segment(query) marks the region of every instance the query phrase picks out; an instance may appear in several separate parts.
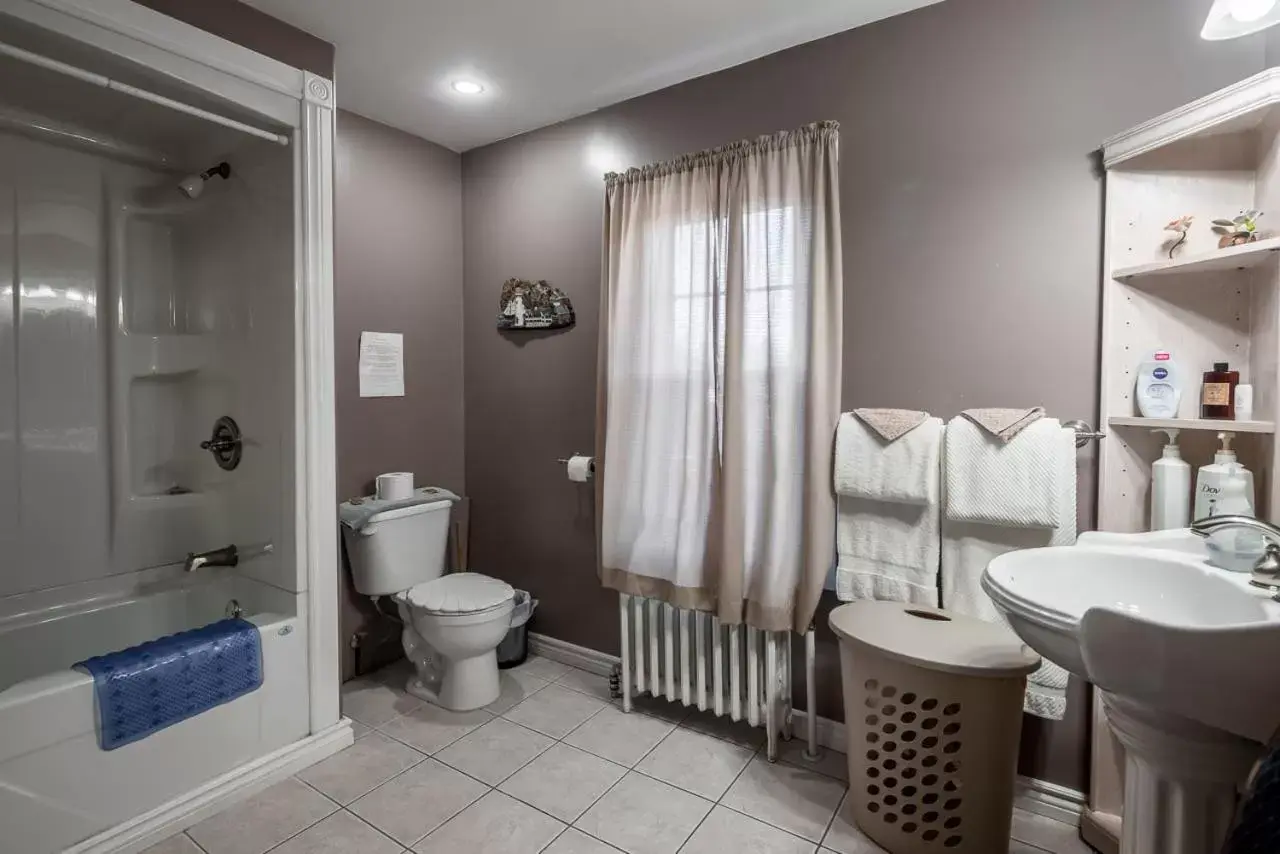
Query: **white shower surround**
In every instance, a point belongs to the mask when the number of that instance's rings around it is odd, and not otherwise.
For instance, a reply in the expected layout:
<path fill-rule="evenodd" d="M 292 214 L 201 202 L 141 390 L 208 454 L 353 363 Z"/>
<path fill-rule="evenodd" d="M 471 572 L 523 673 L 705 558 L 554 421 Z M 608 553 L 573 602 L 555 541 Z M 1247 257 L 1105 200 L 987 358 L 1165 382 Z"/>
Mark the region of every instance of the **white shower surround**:
<path fill-rule="evenodd" d="M 336 492 L 334 423 L 332 267 L 334 90 L 331 80 L 285 65 L 126 0 L 0 0 L 0 12 L 155 70 L 293 129 L 294 161 L 294 267 L 295 521 L 296 621 L 305 631 L 305 665 L 299 650 L 296 667 L 305 666 L 309 713 L 305 738 L 245 764 L 74 846 L 76 852 L 138 851 L 229 803 L 348 745 L 352 740 L 350 722 L 340 717 L 336 530 L 333 503 Z"/>

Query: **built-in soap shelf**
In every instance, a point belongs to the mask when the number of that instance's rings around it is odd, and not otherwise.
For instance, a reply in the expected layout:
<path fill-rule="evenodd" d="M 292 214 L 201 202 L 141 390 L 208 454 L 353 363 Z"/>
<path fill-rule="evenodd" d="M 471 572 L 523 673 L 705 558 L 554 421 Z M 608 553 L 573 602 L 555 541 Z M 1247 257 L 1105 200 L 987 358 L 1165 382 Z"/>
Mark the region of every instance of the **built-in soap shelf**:
<path fill-rule="evenodd" d="M 1158 429 L 1171 429 L 1218 432 L 1273 434 L 1277 431 L 1275 422 L 1254 420 L 1244 421 L 1216 419 L 1160 418 L 1150 418 L 1138 416 L 1111 416 L 1106 423 L 1113 428 L 1120 427 Z"/>
<path fill-rule="evenodd" d="M 142 509 L 153 507 L 163 507 L 167 509 L 174 509 L 186 507 L 198 507 L 208 501 L 209 497 L 207 493 L 200 491 L 177 493 L 135 494 L 128 496 L 128 501 L 137 508 Z"/>
<path fill-rule="evenodd" d="M 155 335 L 135 334 L 119 335 L 117 339 L 126 373 L 133 377 L 185 374 L 199 370 L 209 365 L 214 345 L 213 336 L 192 334 Z"/>

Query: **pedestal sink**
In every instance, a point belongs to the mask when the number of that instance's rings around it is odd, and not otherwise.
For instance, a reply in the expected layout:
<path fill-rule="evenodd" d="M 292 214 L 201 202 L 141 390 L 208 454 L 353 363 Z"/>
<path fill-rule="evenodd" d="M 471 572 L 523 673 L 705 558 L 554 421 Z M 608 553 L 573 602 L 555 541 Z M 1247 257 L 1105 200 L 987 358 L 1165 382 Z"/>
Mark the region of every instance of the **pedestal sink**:
<path fill-rule="evenodd" d="M 1121 842 L 1121 854 L 1217 854 L 1233 817 L 1237 791 L 1258 756 L 1280 727 L 1280 604 L 1247 583 L 1250 577 L 1210 567 L 1202 540 L 1187 531 L 1142 535 L 1084 535 L 1076 546 L 1025 550 L 1002 555 L 991 562 L 981 583 L 1019 637 L 1043 656 L 1099 688 L 1109 723 L 1126 751 L 1125 809 Z"/>

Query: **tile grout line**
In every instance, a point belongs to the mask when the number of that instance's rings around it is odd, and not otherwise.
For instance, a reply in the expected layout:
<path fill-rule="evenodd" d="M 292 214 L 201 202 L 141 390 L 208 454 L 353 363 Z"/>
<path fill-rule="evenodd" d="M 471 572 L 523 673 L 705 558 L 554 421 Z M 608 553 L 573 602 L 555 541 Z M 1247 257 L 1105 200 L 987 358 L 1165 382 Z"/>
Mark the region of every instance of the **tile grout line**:
<path fill-rule="evenodd" d="M 680 847 L 677 852 L 684 847 L 709 816 L 716 806 L 723 806 L 736 814 L 743 815 L 749 818 L 755 818 L 732 808 L 722 803 L 723 799 L 746 771 L 752 763 L 760 754 L 764 747 L 763 745 L 757 745 L 751 749 L 751 755 L 718 798 L 714 801 L 698 793 L 689 790 L 668 781 L 657 778 L 638 770 L 638 766 L 677 730 L 683 729 L 687 732 L 690 732 L 712 738 L 718 741 L 740 747 L 745 747 L 738 742 L 726 737 L 685 725 L 688 718 L 695 712 L 690 709 L 680 721 L 673 723 L 666 719 L 637 710 L 633 710 L 633 712 L 626 714 L 636 714 L 662 721 L 665 723 L 672 723 L 672 728 L 660 741 L 647 751 L 641 757 L 633 766 L 627 767 L 615 762 L 613 764 L 626 768 L 626 773 L 595 800 L 569 826 L 605 844 L 609 844 L 605 840 L 601 840 L 581 828 L 577 827 L 576 823 L 584 815 L 588 812 L 614 788 L 624 780 L 629 773 L 633 772 L 641 776 L 703 800 L 711 803 L 711 807 L 686 838 L 681 843 Z M 755 819 L 781 832 L 807 843 L 811 841 L 761 819 Z M 607 762 L 614 762 L 582 748 L 577 748 L 573 745 L 565 744 L 570 748 L 582 750 L 590 755 Z M 567 738 L 580 727 L 585 725 L 591 718 L 588 719 L 565 735 L 559 742 L 564 744 L 564 739 Z M 612 699 L 604 706 L 618 708 Z M 604 711 L 604 708 L 602 708 L 590 717 L 592 718 Z M 815 848 L 821 846 L 821 841 L 815 844 Z M 567 686 L 562 686 L 569 690 L 575 690 Z M 518 798 L 515 799 L 521 803 L 526 803 Z M 593 695 L 588 695 L 583 692 L 577 692 L 582 693 L 586 696 L 595 696 Z M 525 805 L 538 809 L 530 804 Z M 825 839 L 825 830 L 822 838 Z M 843 803 L 843 795 L 840 802 Z M 557 682 L 550 684 L 560 684 Z M 819 775 L 825 777 L 828 775 Z M 828 779 L 838 779 L 832 778 L 828 777 Z M 846 783 L 846 792 L 848 787 Z M 673 703 L 677 701 L 669 701 Z"/>
<path fill-rule="evenodd" d="M 718 798 L 713 801 L 705 796 L 638 770 L 638 766 L 678 730 L 682 730 L 709 737 L 721 742 L 743 747 L 740 743 L 728 737 L 687 725 L 687 721 L 695 712 L 691 707 L 681 707 L 685 714 L 677 721 L 641 710 L 635 710 L 631 713 L 655 719 L 671 725 L 671 729 L 633 764 L 628 766 L 566 742 L 568 738 L 610 707 L 620 710 L 616 698 L 603 699 L 597 694 L 576 688 L 560 681 L 574 672 L 572 667 L 549 681 L 541 676 L 530 674 L 531 678 L 538 679 L 543 684 L 512 706 L 500 713 L 487 712 L 489 719 L 429 753 L 425 753 L 418 748 L 382 731 L 378 726 L 370 726 L 370 730 L 377 732 L 389 740 L 413 750 L 421 755 L 421 759 L 354 799 L 349 805 L 343 806 L 299 777 L 294 777 L 338 807 L 320 822 L 342 810 L 364 824 L 369 826 L 398 845 L 403 845 L 373 824 L 357 815 L 350 807 L 365 797 L 412 770 L 431 758 L 440 765 L 462 774 L 485 788 L 484 794 L 447 818 L 413 844 L 419 844 L 480 800 L 495 791 L 565 826 L 541 850 L 552 845 L 571 828 L 606 845 L 612 845 L 576 826 L 576 822 L 589 812 L 632 772 L 651 780 L 711 803 L 711 808 L 679 846 L 683 849 L 709 816 L 716 806 L 722 806 L 736 813 L 761 822 L 777 830 L 807 843 L 811 841 L 771 823 L 738 811 L 723 803 L 725 797 L 751 765 L 761 754 L 763 747 L 758 745 L 753 748 L 749 758 Z M 500 786 L 552 749 L 558 743 L 623 769 L 623 774 L 570 822 L 564 820 L 501 790 Z M 496 784 L 491 784 L 447 763 L 437 755 L 496 719 L 501 719 L 506 723 L 537 734 L 550 739 L 552 743 L 512 771 Z M 508 718 L 506 714 L 552 684 L 578 695 L 590 698 L 602 703 L 598 709 L 564 735 L 558 737 L 547 734 Z M 841 782 L 845 787 L 845 791 L 815 847 L 821 848 L 828 836 L 841 807 L 845 804 L 852 786 L 845 781 L 819 771 L 778 759 L 780 763 Z M 319 823 L 316 821 L 274 846 L 273 850 Z M 422 708 L 421 705 L 405 713 L 396 716 L 380 725 L 385 726 Z M 1015 840 L 1045 854 L 1054 854 L 1033 843 L 1016 839 Z M 585 671 L 581 671 L 601 680 L 605 677 Z M 380 683 L 394 690 L 394 685 Z M 670 701 L 672 705 L 682 705 L 675 701 Z M 192 840 L 198 849 L 205 850 Z"/>
<path fill-rule="evenodd" d="M 636 767 L 665 741 L 671 734 L 680 729 L 682 729 L 709 737 L 721 742 L 737 746 L 742 747 L 740 743 L 712 732 L 708 732 L 692 727 L 686 726 L 685 723 L 692 714 L 694 714 L 694 710 L 681 706 L 686 709 L 686 714 L 682 717 L 680 721 L 674 723 L 667 719 L 638 710 L 634 710 L 630 713 L 625 714 L 635 714 L 672 724 L 671 730 L 656 744 L 642 755 L 633 766 L 624 766 L 611 760 L 570 744 L 565 745 L 570 748 L 580 750 L 603 761 L 610 762 L 625 769 L 624 774 L 591 803 L 574 821 L 567 823 L 555 816 L 549 814 L 535 806 L 506 793 L 500 791 L 499 786 L 548 751 L 556 744 L 565 744 L 565 740 L 580 728 L 584 726 L 601 713 L 607 708 L 620 708 L 616 705 L 614 700 L 604 701 L 602 706 L 568 732 L 558 738 L 526 726 L 510 719 L 506 718 L 506 713 L 512 711 L 522 703 L 551 685 L 559 685 L 565 690 L 571 691 L 581 696 L 585 696 L 599 700 L 599 698 L 587 693 L 578 691 L 568 686 L 560 685 L 559 679 L 572 671 L 567 671 L 555 680 L 547 682 L 536 691 L 532 692 L 519 703 L 502 713 L 497 715 L 491 715 L 490 721 L 488 721 L 462 735 L 445 745 L 439 748 L 431 754 L 424 755 L 423 759 L 409 768 L 407 768 L 352 801 L 352 804 L 407 772 L 428 759 L 434 759 L 435 755 L 470 734 L 474 732 L 482 726 L 486 725 L 496 718 L 500 718 L 508 723 L 553 739 L 553 744 L 548 747 L 537 755 L 521 765 L 505 777 L 496 785 L 491 785 L 484 781 L 474 777 L 461 769 L 457 769 L 440 759 L 436 759 L 437 762 L 459 772 L 470 778 L 488 787 L 489 791 L 467 806 L 433 829 L 414 843 L 415 846 L 420 843 L 425 839 L 438 830 L 459 814 L 490 793 L 495 792 L 511 798 L 528 807 L 555 820 L 566 824 L 566 828 L 573 827 L 588 836 L 605 844 L 609 844 L 604 840 L 600 840 L 580 828 L 576 828 L 576 822 L 604 798 L 611 791 L 625 779 L 629 773 L 634 772 L 646 778 L 662 784 L 670 786 L 677 790 L 712 803 L 712 806 L 687 837 L 681 843 L 680 848 L 684 847 L 692 836 L 712 812 L 716 806 L 722 806 L 740 815 L 746 815 L 722 803 L 723 799 L 741 777 L 760 754 L 760 752 L 764 749 L 762 745 L 756 745 L 752 750 L 751 756 L 735 776 L 720 796 L 714 801 L 699 794 L 688 790 L 667 781 L 656 778 L 637 770 Z M 760 819 L 755 819 L 781 832 L 786 833 L 799 839 L 803 839 L 803 837 L 799 837 L 782 828 Z M 381 734 L 385 737 L 402 744 L 404 743 L 374 727 L 373 729 Z M 416 711 L 422 707 L 418 707 L 413 710 L 397 717 L 403 717 Z M 411 745 L 404 744 L 411 749 L 419 750 Z M 340 809 L 349 811 L 346 807 L 339 805 Z M 560 834 L 557 835 L 556 839 L 566 831 L 562 830 Z M 821 847 L 821 840 L 816 845 Z M 826 831 L 824 831 L 823 840 L 825 840 L 825 835 Z M 843 804 L 843 796 L 840 803 Z M 755 818 L 751 816 L 746 816 L 749 818 Z M 828 827 L 831 825 L 829 820 Z M 668 701 L 674 703 L 677 701 Z M 803 840 L 807 842 L 810 840 Z"/>
<path fill-rule="evenodd" d="M 369 728 L 371 732 L 376 732 L 392 742 L 399 744 L 418 753 L 421 758 L 392 776 L 352 799 L 350 803 L 345 805 L 340 803 L 297 775 L 291 775 L 288 779 L 293 779 L 310 789 L 335 806 L 333 811 L 300 829 L 269 848 L 268 852 L 276 850 L 293 839 L 340 812 L 344 812 L 362 824 L 366 825 L 405 850 L 411 850 L 413 846 L 405 846 L 380 828 L 357 814 L 350 807 L 366 797 L 418 767 L 430 759 L 445 767 L 451 769 L 486 787 L 486 792 L 440 823 L 413 843 L 418 844 L 480 800 L 494 792 L 510 798 L 566 826 L 545 847 L 549 846 L 572 827 L 585 835 L 592 836 L 579 828 L 575 827 L 575 823 L 592 808 L 633 771 L 638 774 L 704 800 L 710 800 L 702 796 L 665 781 L 655 778 L 636 770 L 634 766 L 626 766 L 573 745 L 565 744 L 569 748 L 581 751 L 596 758 L 624 769 L 624 773 L 570 823 L 520 799 L 501 791 L 498 787 L 558 744 L 564 744 L 567 738 L 607 708 L 615 707 L 612 700 L 605 701 L 593 694 L 577 690 L 567 685 L 560 685 L 559 679 L 573 671 L 567 671 L 555 680 L 543 680 L 545 684 L 524 698 L 521 703 L 543 690 L 550 685 L 559 685 L 565 690 L 571 691 L 581 696 L 590 697 L 604 703 L 601 707 L 563 736 L 557 738 L 506 718 L 505 713 L 499 714 L 490 713 L 489 720 L 463 733 L 456 738 L 428 753 L 424 752 L 419 748 L 398 739 L 380 729 L 398 719 L 414 713 L 427 704 L 420 705 L 409 711 L 396 716 L 376 726 L 360 722 Z M 436 755 L 499 717 L 507 723 L 552 739 L 552 744 L 511 772 L 496 785 L 492 785 L 469 774 L 437 758 Z M 684 721 L 673 723 L 666 719 L 640 712 L 632 712 L 641 715 L 672 724 L 671 730 L 638 760 L 637 765 L 678 729 L 682 727 Z M 206 850 L 191 837 L 188 828 L 179 833 L 185 837 L 200 851 L 207 854 Z M 747 765 L 758 755 L 760 748 L 756 747 Z M 377 683 L 393 690 L 398 690 L 392 685 L 381 682 Z M 735 778 L 734 783 L 747 766 L 744 767 Z M 710 737 L 719 738 L 709 733 L 702 733 Z M 510 711 L 520 704 L 518 703 L 506 711 Z M 718 739 L 732 744 L 728 739 Z M 713 802 L 713 808 L 718 802 Z M 598 840 L 607 845 L 604 840 Z"/>
<path fill-rule="evenodd" d="M 816 849 L 821 849 L 834 821 L 845 801 L 851 788 L 851 784 L 815 771 L 809 771 L 819 776 L 841 783 L 845 790 L 832 815 L 826 824 L 820 839 L 813 843 Z M 805 842 L 809 843 L 813 841 L 792 831 L 772 823 L 765 818 L 751 815 L 727 804 L 717 800 L 717 804 L 737 814 L 752 819 Z M 739 778 L 758 757 L 764 748 L 763 746 L 757 749 L 756 753 L 738 775 Z M 786 764 L 790 767 L 800 770 L 808 770 L 786 763 L 779 761 L 770 765 Z M 730 792 L 727 788 L 721 800 Z M 735 778 L 735 785 L 738 778 Z"/>
<path fill-rule="evenodd" d="M 300 778 L 294 776 L 293 779 L 315 792 L 333 804 L 336 808 L 325 816 L 311 823 L 277 843 L 269 847 L 263 854 L 268 854 L 322 822 L 345 810 L 345 807 L 335 800 Z M 247 800 L 241 803 L 248 803 Z"/>
<path fill-rule="evenodd" d="M 547 845 L 553 844 L 555 840 L 562 836 L 571 828 L 579 831 L 579 832 L 616 850 L 620 850 L 606 841 L 594 836 L 581 828 L 576 827 L 576 823 L 592 809 L 618 785 L 620 784 L 633 769 L 612 761 L 583 749 L 570 744 L 566 744 L 564 740 L 570 736 L 580 728 L 600 714 L 607 708 L 613 707 L 612 701 L 605 701 L 605 704 L 580 724 L 576 726 L 562 737 L 555 740 L 554 744 L 562 744 L 570 749 L 579 750 L 602 761 L 609 762 L 620 767 L 624 768 L 624 773 L 612 784 L 608 787 L 581 812 L 570 822 L 564 822 L 556 816 L 552 816 L 555 820 L 560 821 L 566 825 L 565 829 L 554 839 Z M 518 802 L 538 811 L 543 812 L 535 806 L 504 792 L 499 793 L 512 798 Z M 521 770 L 536 760 L 530 760 L 530 762 L 526 763 L 506 778 L 504 778 L 503 782 L 509 779 Z M 553 748 L 548 746 L 547 750 L 539 754 L 539 756 Z M 493 791 L 500 791 L 495 786 Z M 559 684 L 554 682 L 548 684 Z M 651 749 L 656 749 L 656 745 Z M 566 687 L 567 691 L 571 689 Z M 513 720 L 511 723 L 516 724 Z M 666 736 L 662 739 L 665 740 Z"/>
<path fill-rule="evenodd" d="M 822 849 L 834 825 L 834 821 L 844 807 L 847 800 L 852 790 L 852 782 L 850 781 L 846 786 L 845 792 L 838 803 L 835 811 L 829 819 L 820 839 L 818 843 L 818 848 Z"/>
<path fill-rule="evenodd" d="M 414 843 L 415 846 L 420 843 L 481 799 L 494 792 L 510 798 L 535 811 L 565 825 L 564 829 L 544 847 L 548 847 L 572 828 L 603 844 L 610 845 L 607 841 L 601 839 L 576 826 L 576 823 L 602 800 L 632 772 L 692 796 L 711 803 L 711 807 L 690 833 L 681 843 L 677 852 L 683 848 L 711 814 L 716 806 L 721 806 L 735 813 L 758 821 L 781 832 L 807 843 L 811 841 L 762 819 L 757 818 L 738 811 L 722 802 L 729 792 L 751 765 L 760 755 L 765 746 L 757 745 L 751 749 L 751 755 L 718 798 L 713 801 L 700 794 L 690 791 L 670 782 L 657 778 L 638 770 L 636 766 L 640 764 L 675 732 L 682 729 L 686 731 L 706 736 L 721 742 L 740 747 L 745 747 L 733 739 L 686 725 L 688 719 L 696 711 L 680 704 L 685 709 L 686 713 L 679 721 L 673 722 L 668 719 L 639 710 L 633 710 L 630 714 L 636 714 L 671 724 L 671 729 L 652 747 L 647 751 L 632 766 L 626 766 L 571 744 L 567 744 L 565 740 L 608 708 L 616 708 L 621 711 L 614 698 L 607 701 L 602 700 L 596 695 L 577 690 L 570 686 L 561 684 L 559 680 L 573 671 L 567 670 L 555 679 L 546 682 L 536 691 L 532 692 L 518 703 L 502 713 L 496 714 L 490 713 L 490 719 L 463 734 L 429 754 L 424 754 L 422 760 L 407 768 L 352 801 L 352 805 L 373 792 L 402 775 L 419 766 L 428 759 L 433 759 L 440 764 L 466 776 L 487 787 L 488 791 L 477 799 L 442 822 Z M 557 744 L 563 744 L 572 749 L 579 750 L 603 761 L 608 762 L 624 769 L 624 774 L 595 799 L 571 822 L 566 822 L 562 819 L 499 789 L 501 785 L 553 748 Z M 469 774 L 437 758 L 436 755 L 499 717 L 507 723 L 552 739 L 552 744 L 514 770 L 496 785 L 492 785 Z M 512 711 L 524 702 L 551 685 L 556 685 L 565 690 L 600 701 L 603 705 L 571 730 L 560 737 L 552 736 L 506 718 L 506 713 Z M 401 741 L 375 727 L 371 728 L 385 737 L 421 753 L 418 748 Z M 820 848 L 835 817 L 834 812 L 832 817 L 828 822 L 821 839 L 815 844 L 815 848 Z M 346 806 L 339 805 L 339 810 L 349 812 L 358 819 L 360 818 Z M 837 806 L 836 812 L 843 804 L 849 788 L 846 782 L 846 795 L 842 795 L 841 801 Z M 831 777 L 816 771 L 811 772 L 842 783 L 838 778 Z M 420 707 L 398 716 L 394 720 L 417 711 Z M 370 823 L 360 819 L 363 823 L 370 824 L 383 835 L 388 835 Z M 783 763 L 795 768 L 791 763 Z M 392 839 L 397 844 L 401 844 L 396 840 Z M 674 704 L 678 701 L 668 701 Z M 384 726 L 392 721 L 387 721 Z M 595 676 L 599 674 L 589 674 Z M 534 678 L 543 679 L 536 676 Z"/>
<path fill-rule="evenodd" d="M 577 821 L 578 821 L 589 812 L 628 776 L 628 774 L 634 771 L 634 767 L 630 767 L 623 766 L 619 763 L 614 762 L 614 764 L 624 768 L 624 772 L 621 776 L 594 800 L 571 822 L 567 823 L 567 829 L 560 834 L 563 835 L 570 828 L 577 830 L 584 835 L 601 843 L 615 850 L 621 850 L 605 840 L 599 838 L 577 826 Z M 639 759 L 636 764 L 638 764 L 662 743 L 673 732 L 680 726 L 678 724 L 673 726 L 672 730 L 665 735 L 665 736 Z M 609 762 L 613 761 L 606 759 L 588 751 L 577 748 L 573 745 L 565 745 L 568 747 L 579 750 L 604 761 Z M 607 702 L 605 708 L 613 707 L 613 702 L 611 701 Z M 565 736 L 566 738 L 574 732 L 572 730 L 570 733 Z M 596 713 L 597 714 L 603 711 L 603 708 Z M 562 739 L 560 743 L 564 743 Z M 658 781 L 662 783 L 666 781 Z M 524 803 L 524 800 L 519 802 Z M 576 726 L 574 731 L 577 729 Z"/>
<path fill-rule="evenodd" d="M 429 754 L 423 754 L 423 758 L 411 766 L 405 769 L 354 799 L 350 804 L 353 805 L 360 800 L 397 779 L 422 764 L 428 760 L 433 760 L 442 766 L 461 774 L 487 788 L 486 792 L 478 798 L 449 817 L 413 843 L 414 845 L 418 844 L 424 839 L 429 836 L 449 821 L 487 795 L 491 792 L 498 792 L 503 795 L 514 799 L 558 821 L 564 822 L 560 819 L 547 813 L 530 804 L 528 804 L 504 792 L 501 792 L 498 787 L 528 765 L 535 761 L 548 751 L 556 744 L 563 743 L 563 738 L 558 739 L 554 737 L 514 721 L 507 719 L 504 714 L 494 715 L 490 712 L 491 716 L 489 720 L 464 733 L 457 738 L 438 748 L 433 752 Z M 442 759 L 438 758 L 437 755 L 468 736 L 497 719 L 501 719 L 505 723 L 552 740 L 551 744 L 507 775 L 496 785 L 489 783 L 460 768 L 455 767 Z M 401 741 L 386 733 L 374 727 L 374 731 L 395 742 L 416 751 L 421 754 L 423 752 L 418 748 Z M 556 684 L 552 682 L 546 682 L 543 686 L 523 699 L 528 699 L 549 685 Z M 591 715 L 588 719 L 583 721 L 584 724 L 596 715 L 603 711 L 607 704 L 603 706 Z M 345 806 L 338 804 L 339 809 L 351 811 L 347 808 L 351 805 Z M 565 738 L 578 728 L 576 727 L 564 736 Z M 596 756 L 588 751 L 582 751 L 589 753 L 589 755 Z M 571 744 L 566 746 L 573 747 Z M 602 759 L 604 757 L 595 757 Z M 510 708 L 514 709 L 515 705 Z M 332 801 L 334 799 L 328 798 Z M 397 717 L 403 717 L 403 715 Z"/>
<path fill-rule="evenodd" d="M 711 807 L 677 849 L 676 854 L 680 854 L 717 806 L 724 806 L 720 803 L 759 754 L 761 747 L 758 746 L 724 791 L 713 803 Z M 726 810 L 732 808 L 725 806 Z"/>
<path fill-rule="evenodd" d="M 395 845 L 400 846 L 402 852 L 410 849 L 391 836 L 380 828 L 351 811 L 345 807 L 340 810 L 346 813 L 357 821 L 371 828 L 379 834 L 391 841 Z"/>
<path fill-rule="evenodd" d="M 419 754 L 421 758 L 397 772 L 393 775 L 352 799 L 349 804 L 344 805 L 295 774 L 295 778 L 307 785 L 337 805 L 339 809 L 344 809 L 400 777 L 416 768 L 429 759 L 433 758 L 431 754 L 427 754 L 416 748 L 378 730 L 374 730 L 384 737 Z M 340 755 L 346 748 L 334 756 Z"/>
<path fill-rule="evenodd" d="M 489 790 L 478 798 L 455 813 L 425 834 L 412 844 L 416 846 L 467 809 L 468 809 L 480 800 L 495 792 L 499 794 L 512 799 L 523 805 L 540 813 L 560 823 L 565 825 L 564 829 L 548 843 L 548 847 L 571 827 L 573 827 L 573 822 L 566 822 L 562 819 L 547 812 L 514 796 L 500 790 L 501 785 L 553 748 L 557 744 L 563 744 L 566 738 L 597 715 L 604 711 L 612 703 L 604 702 L 606 703 L 594 712 L 580 724 L 576 726 L 562 737 L 558 738 L 555 737 L 509 719 L 505 717 L 505 712 L 501 714 L 492 716 L 490 720 L 471 730 L 461 736 L 448 744 L 443 746 L 435 752 L 438 753 L 444 750 L 496 719 L 501 719 L 503 722 L 538 735 L 551 739 L 552 743 L 533 757 L 516 768 L 495 785 L 489 783 L 476 777 L 462 769 L 454 767 L 443 760 L 436 757 L 435 753 L 425 756 L 423 761 L 429 759 L 433 759 L 440 764 L 465 776 L 484 786 Z M 532 692 L 521 701 L 521 703 L 543 690 L 550 685 L 559 683 L 552 681 L 548 681 L 536 691 Z M 614 787 L 611 786 L 586 808 L 589 810 L 601 798 L 610 790 Z M 613 762 L 586 751 L 581 751 L 603 761 Z M 392 782 L 389 780 L 369 792 L 374 791 L 387 783 Z M 582 750 L 571 745 L 564 745 L 568 747 L 577 750 Z M 520 703 L 518 703 L 506 711 L 510 711 L 517 707 Z M 586 695 L 581 692 L 574 692 L 584 696 L 591 696 Z M 568 690 L 572 690 L 565 686 L 561 686 Z M 402 774 L 412 769 L 406 769 Z M 579 819 L 586 810 L 578 816 Z M 361 798 L 365 797 L 368 793 L 362 795 Z M 617 782 L 621 782 L 621 776 Z M 413 747 L 410 744 L 405 746 Z M 413 845 L 408 848 L 412 849 Z M 392 738 L 390 735 L 386 737 Z M 627 776 L 624 773 L 623 777 Z M 616 765 L 617 763 L 611 763 Z"/>
<path fill-rule="evenodd" d="M 319 819 L 308 824 L 304 827 L 277 843 L 269 847 L 263 854 L 267 854 L 323 821 L 331 817 L 345 808 L 334 800 L 295 775 L 283 779 L 279 782 L 291 779 L 310 789 L 335 806 L 335 809 Z M 189 839 L 203 854 L 208 854 L 207 850 L 192 837 L 190 831 L 202 821 L 183 830 L 181 834 Z M 225 810 L 215 813 L 215 816 L 235 808 L 246 805 L 267 790 L 263 789 L 252 796 L 229 807 Z"/>

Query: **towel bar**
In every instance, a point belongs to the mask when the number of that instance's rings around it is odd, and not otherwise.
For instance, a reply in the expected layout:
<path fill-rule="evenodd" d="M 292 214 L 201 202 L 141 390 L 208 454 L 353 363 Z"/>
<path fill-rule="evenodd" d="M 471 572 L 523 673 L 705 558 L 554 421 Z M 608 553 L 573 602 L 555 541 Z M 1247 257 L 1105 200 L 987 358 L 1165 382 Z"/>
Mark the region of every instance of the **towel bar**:
<path fill-rule="evenodd" d="M 1077 434 L 1075 443 L 1077 448 L 1084 448 L 1089 442 L 1104 439 L 1107 435 L 1105 432 L 1095 431 L 1091 425 L 1087 422 L 1079 420 L 1072 420 L 1063 424 L 1063 427 L 1073 430 Z"/>

